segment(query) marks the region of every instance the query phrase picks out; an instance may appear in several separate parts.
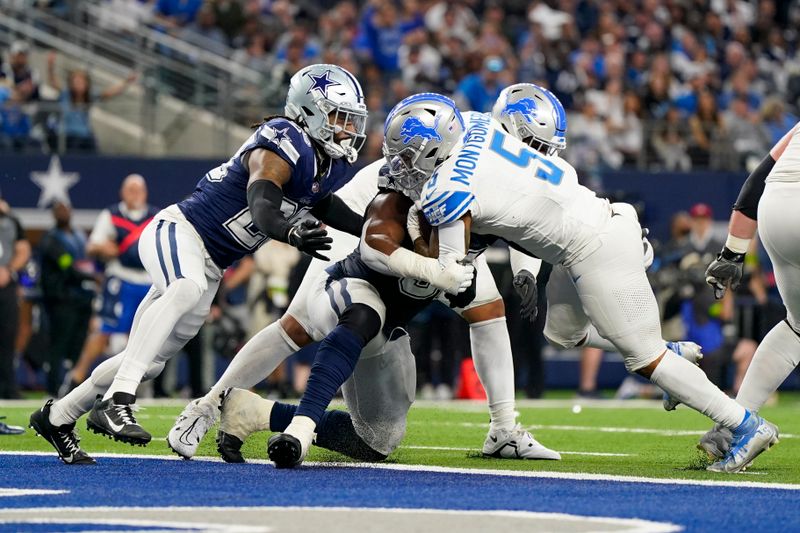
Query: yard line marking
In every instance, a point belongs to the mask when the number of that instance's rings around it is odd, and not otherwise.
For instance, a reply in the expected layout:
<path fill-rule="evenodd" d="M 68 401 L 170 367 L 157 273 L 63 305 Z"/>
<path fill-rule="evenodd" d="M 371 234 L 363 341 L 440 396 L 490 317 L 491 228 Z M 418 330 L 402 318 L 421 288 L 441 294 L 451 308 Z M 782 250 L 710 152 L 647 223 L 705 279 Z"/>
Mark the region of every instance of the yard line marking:
<path fill-rule="evenodd" d="M 71 491 L 65 490 L 33 489 L 7 488 L 0 488 L 0 497 L 34 496 L 47 495 L 54 495 L 67 494 Z"/>
<path fill-rule="evenodd" d="M 465 447 L 452 447 L 432 446 L 410 445 L 399 447 L 403 449 L 434 450 L 435 451 L 468 451 L 479 452 L 478 449 Z M 572 451 L 558 451 L 558 453 L 563 454 L 595 456 L 626 457 L 636 456 L 636 454 L 618 453 L 594 452 Z"/>
<path fill-rule="evenodd" d="M 473 475 L 482 475 L 588 481 L 611 481 L 632 483 L 671 485 L 688 485 L 800 491 L 800 484 L 768 482 L 715 480 L 702 480 L 679 478 L 652 478 L 637 476 L 549 471 L 511 470 L 448 467 L 421 465 L 408 465 L 388 463 L 318 462 L 303 462 L 303 466 L 322 468 L 367 468 L 383 470 L 417 471 L 439 473 L 451 473 Z M 189 462 L 175 455 L 124 454 L 114 453 L 94 453 L 92 457 L 103 457 L 121 459 L 137 459 L 177 461 L 189 465 L 193 461 L 213 462 L 222 463 L 222 458 L 211 456 L 195 457 Z M 56 460 L 54 453 L 34 451 L 0 451 L 0 455 L 48 456 Z M 271 461 L 263 459 L 247 459 L 247 463 L 272 465 Z M 735 475 L 719 475 L 729 478 Z"/>

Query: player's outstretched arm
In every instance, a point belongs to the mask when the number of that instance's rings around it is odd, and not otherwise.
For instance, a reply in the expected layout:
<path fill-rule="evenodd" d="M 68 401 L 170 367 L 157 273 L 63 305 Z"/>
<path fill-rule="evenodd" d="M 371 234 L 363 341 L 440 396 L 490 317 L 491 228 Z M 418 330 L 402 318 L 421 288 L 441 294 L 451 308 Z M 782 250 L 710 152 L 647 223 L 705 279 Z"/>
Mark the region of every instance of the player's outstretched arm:
<path fill-rule="evenodd" d="M 520 313 L 522 318 L 534 322 L 538 313 L 538 293 L 536 277 L 540 271 L 542 260 L 523 253 L 513 248 L 509 248 L 511 268 L 514 275 L 513 280 L 513 285 L 521 299 Z"/>
<path fill-rule="evenodd" d="M 291 178 L 291 169 L 288 163 L 275 153 L 262 149 L 256 149 L 251 152 L 247 162 L 250 173 L 247 192 L 248 204 L 255 226 L 269 237 L 289 244 L 310 255 L 325 260 L 329 260 L 318 251 L 329 250 L 332 240 L 317 222 L 305 221 L 297 226 L 290 224 L 281 211 L 283 196 L 282 188 Z"/>
<path fill-rule="evenodd" d="M 367 214 L 364 233 L 360 246 L 362 259 L 373 269 L 384 274 L 400 277 L 407 277 L 427 282 L 433 286 L 452 294 L 457 294 L 469 287 L 474 273 L 474 266 L 455 263 L 451 266 L 443 267 L 437 259 L 425 257 L 402 247 L 402 243 L 406 235 L 406 217 L 412 201 L 397 193 L 388 193 L 377 196 Z"/>
<path fill-rule="evenodd" d="M 311 214 L 326 224 L 338 230 L 360 237 L 364 221 L 362 214 L 356 213 L 337 195 L 331 194 L 326 197 L 322 200 L 311 210 Z"/>

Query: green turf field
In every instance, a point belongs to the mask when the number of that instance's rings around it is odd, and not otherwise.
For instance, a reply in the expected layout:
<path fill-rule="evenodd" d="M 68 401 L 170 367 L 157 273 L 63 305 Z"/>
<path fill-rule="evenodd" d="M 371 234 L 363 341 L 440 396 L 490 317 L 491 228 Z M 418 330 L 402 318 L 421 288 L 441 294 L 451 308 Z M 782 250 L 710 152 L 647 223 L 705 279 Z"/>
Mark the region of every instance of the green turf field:
<path fill-rule="evenodd" d="M 609 403 L 584 404 L 580 412 L 575 414 L 570 400 L 538 403 L 521 402 L 519 419 L 543 444 L 562 453 L 562 461 L 519 461 L 482 458 L 479 452 L 488 427 L 488 415 L 480 404 L 460 402 L 415 405 L 410 412 L 408 430 L 402 445 L 388 460 L 397 463 L 473 468 L 539 470 L 670 478 L 709 479 L 733 479 L 757 482 L 777 482 L 800 483 L 800 396 L 784 394 L 777 406 L 764 408 L 762 414 L 780 427 L 781 443 L 759 458 L 747 473 L 736 476 L 709 473 L 704 470 L 705 458 L 694 448 L 700 434 L 710 427 L 708 420 L 683 406 L 673 413 L 664 412 L 656 403 L 638 407 L 610 407 Z M 88 452 L 170 454 L 164 438 L 182 407 L 176 406 L 150 406 L 143 409 L 137 416 L 144 427 L 153 433 L 155 439 L 147 448 L 131 447 L 87 432 L 83 418 L 78 424 L 82 447 Z M 0 436 L 0 450 L 51 451 L 48 444 L 29 430 L 24 436 Z M 0 415 L 7 415 L 7 423 L 26 426 L 33 404 L 19 405 L 0 403 Z M 245 445 L 245 457 L 266 459 L 266 432 L 251 437 Z M 343 456 L 315 448 L 308 459 L 318 461 L 344 461 Z M 213 430 L 201 444 L 200 455 L 216 455 Z"/>

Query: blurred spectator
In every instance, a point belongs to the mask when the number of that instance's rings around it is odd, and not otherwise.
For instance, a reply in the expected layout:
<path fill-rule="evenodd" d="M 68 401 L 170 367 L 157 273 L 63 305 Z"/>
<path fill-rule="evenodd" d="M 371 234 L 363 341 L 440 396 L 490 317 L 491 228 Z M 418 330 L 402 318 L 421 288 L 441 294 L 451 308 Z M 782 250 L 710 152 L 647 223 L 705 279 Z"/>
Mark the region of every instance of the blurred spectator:
<path fill-rule="evenodd" d="M 429 43 L 427 34 L 423 28 L 417 28 L 407 34 L 398 52 L 399 64 L 402 74 L 402 78 L 406 85 L 414 92 L 429 92 L 438 90 L 440 85 L 442 55 Z"/>
<path fill-rule="evenodd" d="M 132 173 L 124 179 L 120 191 L 120 202 L 113 204 L 100 212 L 89 238 L 86 250 L 88 255 L 105 264 L 104 281 L 98 314 L 101 322 L 98 331 L 92 333 L 86 341 L 77 363 L 64 379 L 65 387 L 60 397 L 85 380 L 96 360 L 106 352 L 112 334 L 127 336 L 130 332 L 136 310 L 150 288 L 151 281 L 139 258 L 138 245 L 139 234 L 159 210 L 147 203 L 147 186 L 143 176 Z"/>
<path fill-rule="evenodd" d="M 359 41 L 371 60 L 384 74 L 392 74 L 398 71 L 399 67 L 398 51 L 405 35 L 409 32 L 423 25 L 423 18 L 419 12 L 404 13 L 405 18 L 401 19 L 397 6 L 392 0 L 375 0 L 368 5 L 362 17 L 362 34 Z"/>
<path fill-rule="evenodd" d="M 234 0 L 217 0 L 212 3 L 216 20 L 219 27 L 225 34 L 230 45 L 243 27 L 245 22 L 245 14 L 242 6 L 242 2 Z"/>
<path fill-rule="evenodd" d="M 71 209 L 68 205 L 58 202 L 53 205 L 52 210 L 56 226 L 43 236 L 38 252 L 41 258 L 41 281 L 43 302 L 49 325 L 50 348 L 48 357 L 47 384 L 48 393 L 55 396 L 61 383 L 65 366 L 70 367 L 77 361 L 86 338 L 92 313 L 92 302 L 96 288 L 94 265 L 86 254 L 86 236 L 81 230 L 73 227 L 71 221 Z"/>
<path fill-rule="evenodd" d="M 623 157 L 623 165 L 635 165 L 641 156 L 644 143 L 644 128 L 641 118 L 641 101 L 635 92 L 629 91 L 623 95 L 622 106 L 619 115 L 610 115 L 607 121 L 609 133 L 611 137 L 611 146 L 620 152 Z"/>
<path fill-rule="evenodd" d="M 467 44 L 471 44 L 478 26 L 478 20 L 475 14 L 474 1 L 469 0 L 440 1 L 429 8 L 425 15 L 424 20 L 426 27 L 432 32 L 439 35 L 440 42 L 454 37 Z"/>
<path fill-rule="evenodd" d="M 213 5 L 206 3 L 196 12 L 196 18 L 193 22 L 186 25 L 180 32 L 180 38 L 204 50 L 210 51 L 220 55 L 227 55 L 228 51 L 228 38 L 225 34 L 217 25 L 216 12 Z"/>
<path fill-rule="evenodd" d="M 570 117 L 569 129 L 568 154 L 567 158 L 575 168 L 593 172 L 606 168 L 618 168 L 622 162 L 622 155 L 611 146 L 608 129 L 605 123 L 597 112 L 597 108 L 593 102 L 588 100 L 584 103 L 581 113 Z"/>
<path fill-rule="evenodd" d="M 61 117 L 58 133 L 64 136 L 67 150 L 71 151 L 90 152 L 96 151 L 96 143 L 90 120 L 90 108 L 94 102 L 107 100 L 118 96 L 132 83 L 139 77 L 134 71 L 124 80 L 100 92 L 92 88 L 90 75 L 86 70 L 72 70 L 67 73 L 67 86 L 65 90 L 56 74 L 56 61 L 57 55 L 55 51 L 51 51 L 48 55 L 48 83 L 60 94 L 59 98 Z"/>
<path fill-rule="evenodd" d="M 509 83 L 511 76 L 503 59 L 497 56 L 488 56 L 484 61 L 480 73 L 471 74 L 465 77 L 458 86 L 454 98 L 461 109 L 482 112 L 490 111 L 500 93 Z"/>
<path fill-rule="evenodd" d="M 712 152 L 715 147 L 711 145 L 724 135 L 725 130 L 721 115 L 718 110 L 714 95 L 709 91 L 705 90 L 699 94 L 697 112 L 689 117 L 691 132 L 689 147 L 689 153 L 693 166 L 702 167 L 712 166 Z"/>
<path fill-rule="evenodd" d="M 203 4 L 203 0 L 157 0 L 155 7 L 156 20 L 168 29 L 184 26 L 189 23 L 193 22 L 197 13 Z"/>
<path fill-rule="evenodd" d="M 653 148 L 658 157 L 659 166 L 670 171 L 689 171 L 691 167 L 691 160 L 688 154 L 687 148 L 691 133 L 688 125 L 677 107 L 671 106 L 663 119 L 658 120 L 655 124 L 651 142 Z"/>
<path fill-rule="evenodd" d="M 8 66 L 0 72 L 0 78 L 4 78 L 9 81 L 11 86 L 15 91 L 19 102 L 25 103 L 31 101 L 39 100 L 40 96 L 39 91 L 40 80 L 37 72 L 30 67 L 29 60 L 30 47 L 25 41 L 15 41 L 12 45 L 9 52 Z"/>
<path fill-rule="evenodd" d="M 769 146 L 773 146 L 800 120 L 797 115 L 787 112 L 784 104 L 777 96 L 766 100 L 761 110 L 762 117 L 767 136 Z"/>
<path fill-rule="evenodd" d="M 14 399 L 19 397 L 16 380 L 15 357 L 15 343 L 17 338 L 19 319 L 18 273 L 30 259 L 31 249 L 19 221 L 11 212 L 8 204 L 0 197 L 0 399 Z"/>
<path fill-rule="evenodd" d="M 758 113 L 749 109 L 746 99 L 737 97 L 732 102 L 729 109 L 724 115 L 727 134 L 730 145 L 736 157 L 730 159 L 727 165 L 731 170 L 748 169 L 754 169 L 771 146 L 766 132 L 763 127 Z"/>

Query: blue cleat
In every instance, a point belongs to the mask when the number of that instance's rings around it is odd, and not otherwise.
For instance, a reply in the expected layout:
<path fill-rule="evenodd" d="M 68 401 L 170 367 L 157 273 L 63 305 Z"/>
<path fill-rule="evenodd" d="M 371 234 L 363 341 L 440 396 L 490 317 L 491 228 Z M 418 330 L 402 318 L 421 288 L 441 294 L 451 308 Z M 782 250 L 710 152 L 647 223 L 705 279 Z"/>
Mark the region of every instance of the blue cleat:
<path fill-rule="evenodd" d="M 754 412 L 747 411 L 744 420 L 737 428 L 732 431 L 732 439 L 730 448 L 723 459 L 707 467 L 708 471 L 728 473 L 734 473 L 741 472 L 748 468 L 755 458 L 760 454 L 779 442 L 779 435 L 778 428 L 773 424 L 766 421 Z"/>
<path fill-rule="evenodd" d="M 694 342 L 667 342 L 666 347 L 675 353 L 693 364 L 698 365 L 703 358 L 702 347 Z M 674 398 L 665 392 L 663 398 L 663 406 L 666 411 L 673 411 L 681 403 L 679 399 Z"/>

